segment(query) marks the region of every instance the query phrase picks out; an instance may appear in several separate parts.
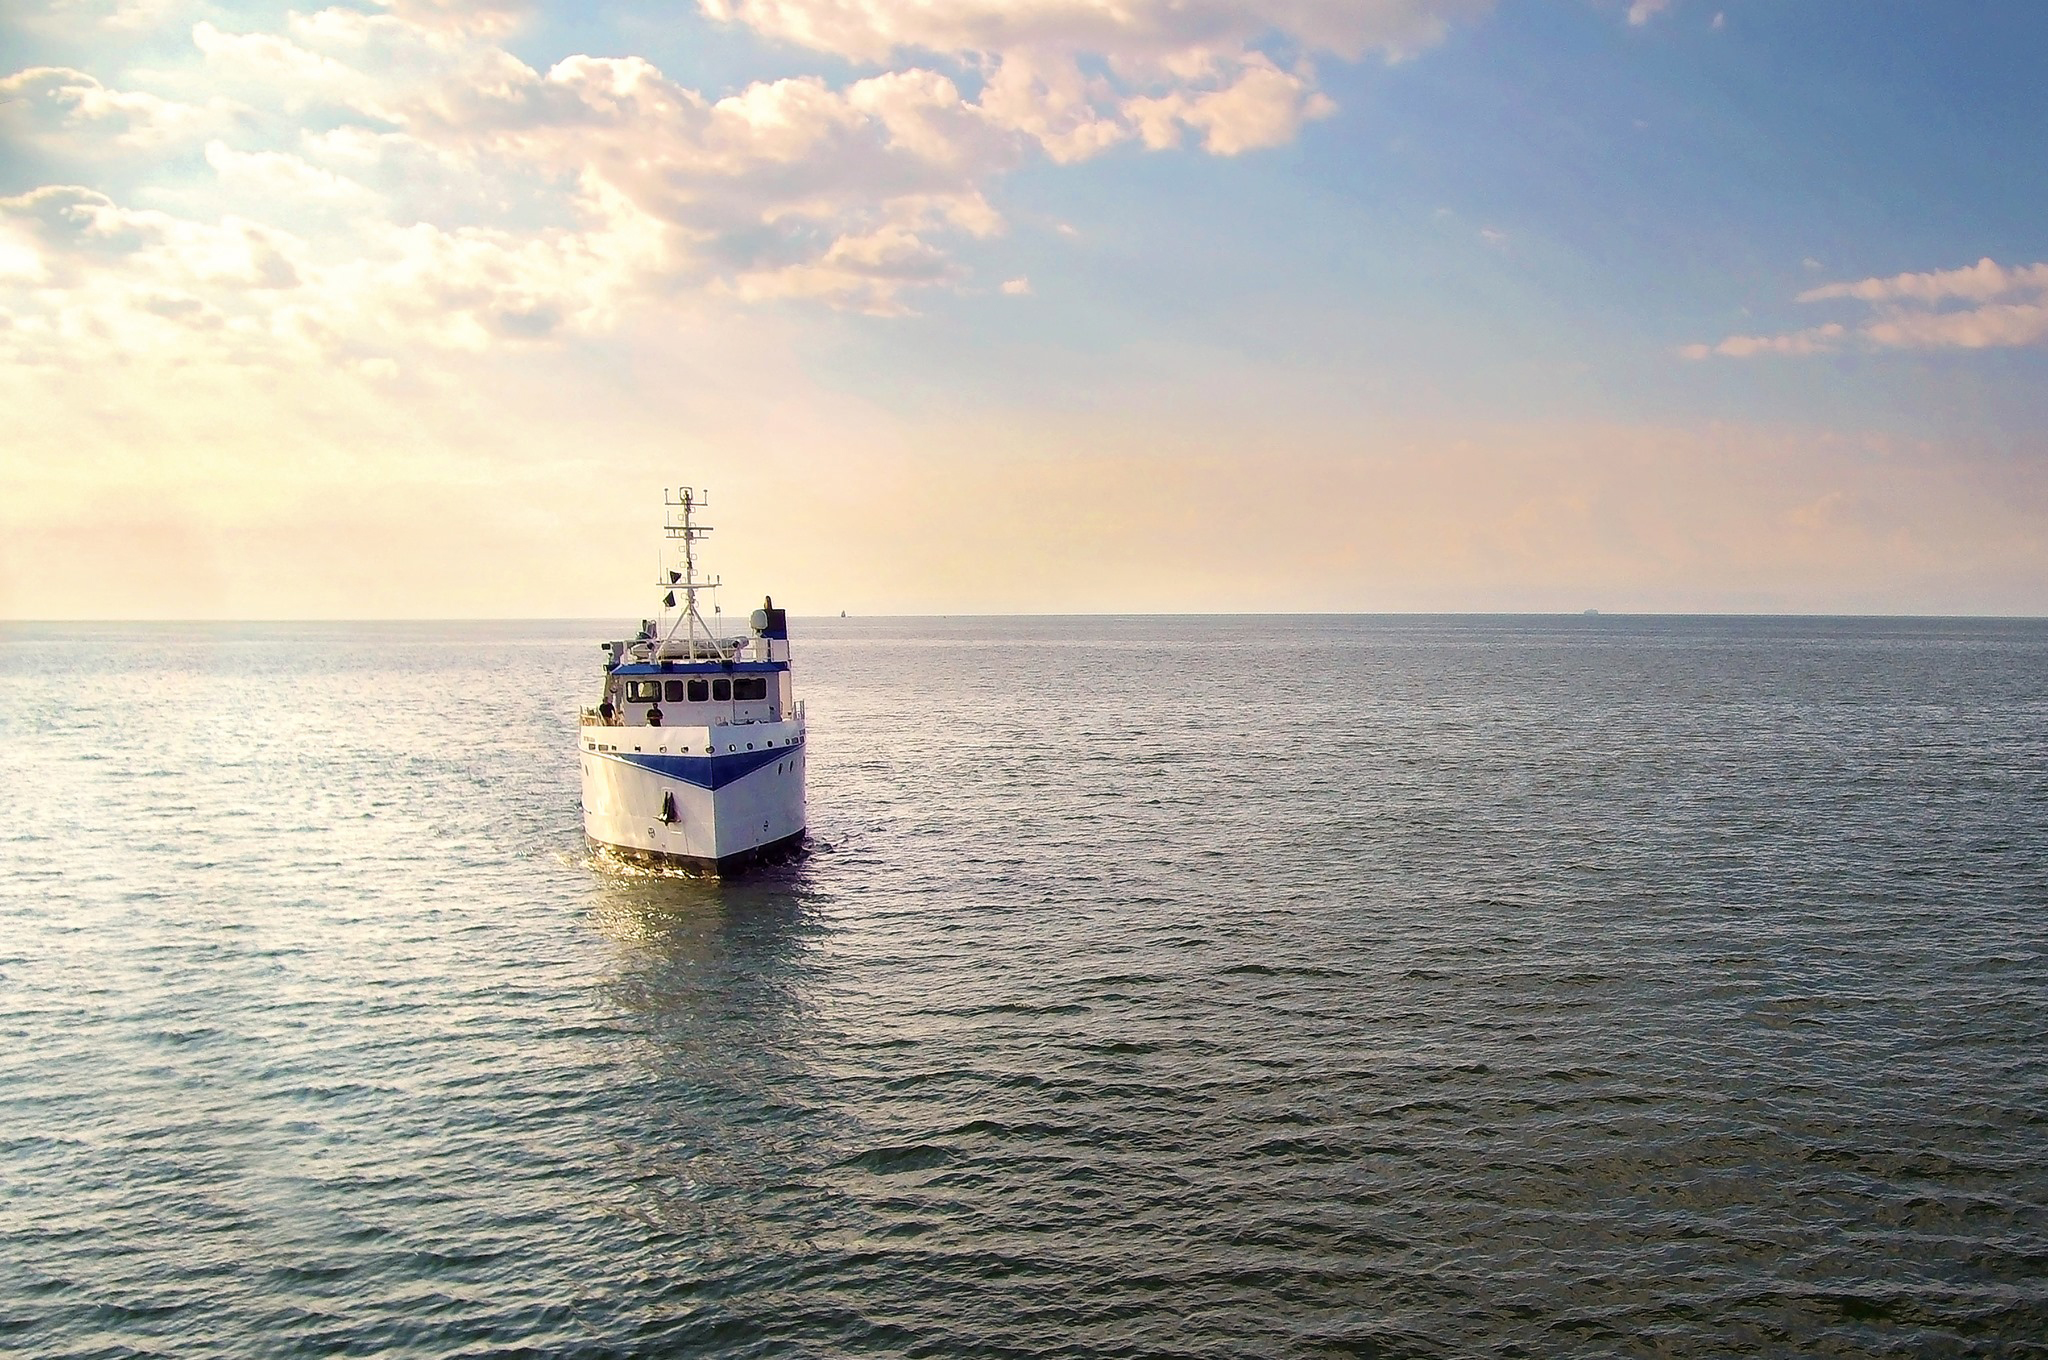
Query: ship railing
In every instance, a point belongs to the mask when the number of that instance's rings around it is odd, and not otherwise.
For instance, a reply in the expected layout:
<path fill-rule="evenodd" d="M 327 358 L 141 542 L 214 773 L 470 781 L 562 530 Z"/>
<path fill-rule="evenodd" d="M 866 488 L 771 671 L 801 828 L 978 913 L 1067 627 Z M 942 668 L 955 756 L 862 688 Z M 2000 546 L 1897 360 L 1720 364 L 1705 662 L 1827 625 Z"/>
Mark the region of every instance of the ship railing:
<path fill-rule="evenodd" d="M 804 701 L 798 700 L 791 711 L 779 719 L 741 719 L 736 721 L 723 715 L 713 717 L 710 727 L 746 726 L 783 721 L 794 721 L 801 725 L 805 720 Z M 616 717 L 609 721 L 595 708 L 586 706 L 579 710 L 580 726 L 642 726 L 638 724 L 621 723 Z M 670 728 L 674 731 L 686 730 L 681 728 Z"/>

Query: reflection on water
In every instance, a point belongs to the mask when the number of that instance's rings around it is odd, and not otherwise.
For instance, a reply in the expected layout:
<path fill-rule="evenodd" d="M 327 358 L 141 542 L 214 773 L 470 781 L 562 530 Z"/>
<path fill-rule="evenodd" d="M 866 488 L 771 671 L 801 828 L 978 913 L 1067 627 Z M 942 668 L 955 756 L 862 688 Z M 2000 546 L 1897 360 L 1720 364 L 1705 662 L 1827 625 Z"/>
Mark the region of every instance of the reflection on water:
<path fill-rule="evenodd" d="M 688 1272 L 670 1278 L 671 1288 L 687 1282 L 697 1270 L 792 1248 L 791 1225 L 781 1220 L 772 1203 L 779 1187 L 801 1178 L 830 1134 L 831 1116 L 805 1095 L 815 1057 L 804 1008 L 808 942 L 824 928 L 806 902 L 798 866 L 783 866 L 738 882 L 646 872 L 611 873 L 609 864 L 593 872 L 592 920 L 613 949 L 596 991 L 605 1005 L 634 1023 L 631 1063 L 637 1074 L 612 1114 L 623 1179 L 632 1189 L 629 1212 L 649 1226 L 689 1239 Z"/>
<path fill-rule="evenodd" d="M 594 873 L 589 909 L 597 931 L 615 946 L 615 973 L 605 985 L 606 996 L 625 1008 L 652 1016 L 731 1009 L 734 996 L 746 998 L 742 1009 L 785 1010 L 795 1006 L 807 943 L 826 928 L 803 889 L 799 871 L 785 867 L 739 881 L 668 875 Z"/>

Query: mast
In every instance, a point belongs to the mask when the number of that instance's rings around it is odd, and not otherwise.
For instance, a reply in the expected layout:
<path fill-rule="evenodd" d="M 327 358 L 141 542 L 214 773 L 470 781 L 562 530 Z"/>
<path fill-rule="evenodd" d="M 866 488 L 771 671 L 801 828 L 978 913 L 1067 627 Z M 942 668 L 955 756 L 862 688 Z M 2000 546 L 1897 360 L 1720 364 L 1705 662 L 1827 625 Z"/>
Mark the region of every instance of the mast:
<path fill-rule="evenodd" d="M 679 543 L 683 570 L 666 572 L 664 606 L 680 610 L 656 649 L 657 658 L 677 642 L 677 632 L 683 632 L 688 659 L 724 659 L 723 649 L 711 628 L 702 618 L 697 599 L 699 592 L 716 592 L 721 582 L 716 576 L 699 579 L 696 568 L 696 545 L 713 531 L 710 526 L 695 522 L 694 510 L 708 503 L 708 494 L 685 486 L 672 492 L 665 489 L 665 536 Z M 700 654 L 700 633 L 703 645 Z"/>

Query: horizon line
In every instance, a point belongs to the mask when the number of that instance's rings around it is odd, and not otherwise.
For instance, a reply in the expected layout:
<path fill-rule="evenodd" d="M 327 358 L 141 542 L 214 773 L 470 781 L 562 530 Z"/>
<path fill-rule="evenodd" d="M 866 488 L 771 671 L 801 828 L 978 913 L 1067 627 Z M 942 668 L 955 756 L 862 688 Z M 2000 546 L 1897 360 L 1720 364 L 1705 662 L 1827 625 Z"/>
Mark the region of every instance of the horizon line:
<path fill-rule="evenodd" d="M 848 613 L 788 614 L 792 621 L 995 619 L 1419 619 L 1442 618 L 1493 619 L 1656 619 L 1843 620 L 1953 622 L 2048 622 L 2048 615 L 2017 613 L 1960 613 L 1697 610 L 1676 611 L 1587 609 L 1583 610 L 1325 610 L 1275 611 L 1131 611 Z M 194 616 L 171 618 L 94 617 L 0 618 L 0 629 L 21 626 L 86 625 L 138 625 L 153 626 L 293 624 L 604 623 L 625 615 L 449 615 L 441 616 Z"/>

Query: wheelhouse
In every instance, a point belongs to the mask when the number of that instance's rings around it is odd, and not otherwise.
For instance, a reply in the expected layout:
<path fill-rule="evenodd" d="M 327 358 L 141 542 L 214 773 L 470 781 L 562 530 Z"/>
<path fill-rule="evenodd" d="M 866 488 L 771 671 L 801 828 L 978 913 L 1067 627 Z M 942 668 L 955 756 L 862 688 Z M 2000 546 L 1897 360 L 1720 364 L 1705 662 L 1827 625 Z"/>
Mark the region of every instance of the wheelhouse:
<path fill-rule="evenodd" d="M 610 706 L 614 721 L 624 725 L 711 726 L 782 721 L 794 711 L 792 680 L 787 663 L 739 662 L 723 663 L 683 662 L 626 663 L 607 673 L 603 698 Z"/>

